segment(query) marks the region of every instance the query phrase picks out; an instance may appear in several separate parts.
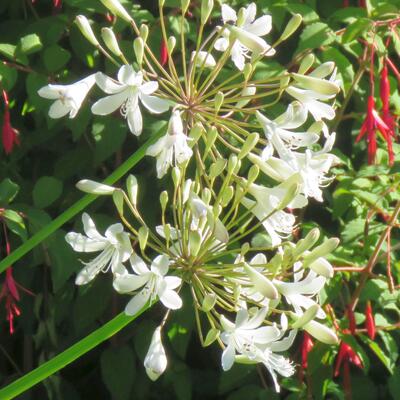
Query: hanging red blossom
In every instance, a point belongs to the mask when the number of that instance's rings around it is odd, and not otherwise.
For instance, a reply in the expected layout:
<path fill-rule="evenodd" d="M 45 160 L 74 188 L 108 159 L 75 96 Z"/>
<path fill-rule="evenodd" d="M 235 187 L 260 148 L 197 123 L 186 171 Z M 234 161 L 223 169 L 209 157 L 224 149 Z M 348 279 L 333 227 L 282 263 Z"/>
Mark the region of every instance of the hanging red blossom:
<path fill-rule="evenodd" d="M 388 127 L 390 131 L 390 133 L 394 138 L 395 134 L 395 120 L 390 110 L 390 83 L 388 77 L 388 71 L 386 59 L 385 59 L 383 67 L 381 72 L 380 83 L 380 96 L 382 103 L 382 119 Z"/>
<path fill-rule="evenodd" d="M 10 119 L 9 104 L 7 93 L 3 89 L 3 96 L 5 108 L 4 111 L 2 131 L 2 141 L 4 150 L 6 154 L 10 154 L 12 152 L 14 145 L 20 143 L 18 135 L 18 131 L 12 127 Z"/>
<path fill-rule="evenodd" d="M 362 369 L 364 368 L 362 361 L 355 351 L 348 344 L 343 341 L 342 341 L 340 346 L 338 355 L 336 361 L 334 373 L 335 378 L 339 375 L 342 364 L 350 363 Z"/>
<path fill-rule="evenodd" d="M 356 143 L 360 141 L 364 137 L 365 133 L 368 146 L 368 163 L 372 165 L 375 161 L 375 159 L 377 148 L 376 133 L 377 129 L 381 134 L 387 144 L 389 159 L 389 164 L 392 165 L 394 161 L 394 154 L 393 152 L 391 135 L 389 127 L 385 123 L 378 114 L 375 108 L 375 102 L 374 98 L 371 94 L 368 99 L 367 113 L 359 134 L 356 139 Z"/>
<path fill-rule="evenodd" d="M 372 310 L 371 303 L 368 301 L 366 305 L 365 314 L 366 319 L 365 322 L 365 326 L 369 337 L 373 340 L 375 339 L 376 334 L 376 330 L 374 318 Z"/>
<path fill-rule="evenodd" d="M 166 40 L 162 40 L 160 50 L 160 62 L 162 66 L 165 66 L 168 61 L 168 54 L 167 45 L 165 41 Z"/>

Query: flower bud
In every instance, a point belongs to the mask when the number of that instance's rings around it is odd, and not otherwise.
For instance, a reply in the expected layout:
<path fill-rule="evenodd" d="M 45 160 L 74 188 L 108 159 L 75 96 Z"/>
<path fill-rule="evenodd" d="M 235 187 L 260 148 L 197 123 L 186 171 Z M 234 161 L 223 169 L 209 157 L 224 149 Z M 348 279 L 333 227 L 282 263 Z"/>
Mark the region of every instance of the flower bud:
<path fill-rule="evenodd" d="M 204 25 L 207 21 L 209 18 L 214 6 L 214 1 L 212 0 L 202 0 L 201 7 L 201 24 Z"/>
<path fill-rule="evenodd" d="M 227 170 L 229 175 L 231 175 L 234 171 L 235 170 L 237 165 L 239 161 L 237 156 L 233 154 L 231 154 L 228 161 L 228 165 Z"/>
<path fill-rule="evenodd" d="M 277 209 L 283 209 L 287 207 L 295 198 L 299 193 L 301 188 L 301 186 L 297 183 L 293 183 L 287 190 L 285 195 L 281 201 Z"/>
<path fill-rule="evenodd" d="M 318 228 L 314 228 L 307 234 L 305 238 L 298 241 L 294 250 L 293 253 L 294 258 L 296 259 L 313 246 L 318 241 L 320 234 L 320 232 Z"/>
<path fill-rule="evenodd" d="M 270 46 L 260 37 L 254 34 L 243 29 L 239 28 L 235 26 L 228 26 L 228 28 L 233 35 L 239 40 L 239 42 L 249 49 L 257 55 L 265 53 L 270 49 Z"/>
<path fill-rule="evenodd" d="M 289 21 L 281 36 L 279 40 L 280 42 L 285 40 L 289 38 L 298 28 L 300 25 L 302 21 L 302 16 L 299 14 L 294 14 L 290 20 Z"/>
<path fill-rule="evenodd" d="M 162 210 L 163 214 L 164 213 L 168 202 L 168 192 L 166 191 L 162 191 L 160 195 L 160 202 Z"/>
<path fill-rule="evenodd" d="M 270 280 L 255 269 L 247 264 L 244 264 L 244 268 L 249 278 L 254 286 L 254 289 L 267 298 L 272 299 L 277 299 L 279 296 L 278 291 Z"/>
<path fill-rule="evenodd" d="M 209 188 L 207 187 L 205 188 L 204 188 L 202 192 L 201 197 L 204 203 L 208 205 L 210 202 L 212 195 L 212 194 Z"/>
<path fill-rule="evenodd" d="M 174 36 L 170 36 L 168 39 L 167 43 L 168 53 L 171 55 L 173 52 L 176 45 L 176 38 Z"/>
<path fill-rule="evenodd" d="M 244 77 L 245 81 L 248 81 L 253 71 L 253 67 L 251 63 L 246 63 L 244 67 L 242 72 L 243 72 Z"/>
<path fill-rule="evenodd" d="M 204 347 L 206 347 L 210 345 L 216 340 L 217 340 L 220 335 L 220 331 L 219 330 L 215 328 L 211 328 L 207 334 L 207 335 L 204 342 Z"/>
<path fill-rule="evenodd" d="M 189 142 L 192 143 L 194 145 L 202 135 L 204 132 L 204 128 L 202 124 L 198 122 L 197 122 L 190 131 L 189 136 L 192 140 Z"/>
<path fill-rule="evenodd" d="M 252 165 L 249 170 L 247 178 L 247 185 L 252 185 L 250 184 L 254 183 L 257 178 L 259 174 L 260 169 L 259 168 L 257 165 Z"/>
<path fill-rule="evenodd" d="M 217 162 L 212 163 L 210 167 L 209 174 L 210 179 L 214 179 L 217 177 L 222 173 L 225 168 L 227 163 L 226 159 L 222 158 L 219 158 L 215 161 Z"/>
<path fill-rule="evenodd" d="M 118 42 L 112 29 L 105 27 L 107 28 L 102 28 L 101 33 L 103 40 L 105 43 L 107 47 L 112 53 L 118 57 L 122 56 L 122 52 L 119 47 Z"/>
<path fill-rule="evenodd" d="M 135 207 L 137 203 L 138 188 L 138 185 L 136 177 L 133 175 L 129 175 L 126 182 L 128 196 L 131 202 Z"/>
<path fill-rule="evenodd" d="M 140 66 L 143 62 L 144 50 L 144 42 L 142 38 L 141 37 L 137 37 L 134 41 L 133 46 L 134 44 L 134 50 L 137 61 Z"/>
<path fill-rule="evenodd" d="M 320 257 L 314 261 L 310 264 L 307 266 L 311 269 L 318 274 L 328 279 L 332 278 L 334 274 L 334 271 L 332 265 L 325 259 L 326 258 Z"/>
<path fill-rule="evenodd" d="M 98 195 L 111 195 L 116 189 L 114 187 L 100 183 L 90 180 L 84 179 L 79 181 L 76 185 L 77 188 L 83 192 Z"/>
<path fill-rule="evenodd" d="M 218 113 L 224 101 L 224 93 L 219 91 L 216 95 L 214 101 L 215 112 Z"/>
<path fill-rule="evenodd" d="M 214 306 L 216 303 L 217 297 L 215 293 L 207 293 L 205 297 L 203 298 L 202 307 L 201 306 L 202 311 L 207 312 L 211 310 Z"/>
<path fill-rule="evenodd" d="M 234 193 L 234 188 L 231 186 L 227 186 L 224 190 L 221 197 L 221 203 L 222 207 L 226 207 L 229 204 L 233 197 Z"/>
<path fill-rule="evenodd" d="M 196 257 L 198 254 L 201 248 L 202 243 L 202 239 L 200 234 L 197 230 L 195 231 L 190 231 L 189 234 L 189 245 L 190 255 L 194 257 Z"/>
<path fill-rule="evenodd" d="M 88 41 L 95 46 L 99 46 L 99 42 L 95 36 L 93 31 L 88 20 L 85 16 L 81 15 L 78 15 L 75 20 L 76 23 L 81 32 Z"/>
<path fill-rule="evenodd" d="M 152 381 L 155 381 L 165 370 L 167 366 L 167 359 L 165 351 L 161 341 L 161 327 L 159 327 L 154 331 L 149 349 L 144 360 L 144 365 L 147 374 Z"/>
<path fill-rule="evenodd" d="M 259 140 L 259 134 L 256 132 L 252 133 L 250 133 L 247 137 L 244 144 L 242 145 L 240 153 L 239 152 L 238 157 L 240 160 L 247 156 L 254 148 L 257 144 Z"/>
<path fill-rule="evenodd" d="M 317 304 L 315 304 L 311 306 L 299 317 L 295 314 L 294 313 L 294 317 L 296 320 L 292 325 L 292 329 L 297 329 L 301 328 L 315 318 L 317 314 L 321 307 Z"/>
<path fill-rule="evenodd" d="M 236 107 L 238 108 L 242 108 L 248 104 L 251 100 L 251 97 L 255 95 L 256 91 L 256 87 L 251 85 L 244 88 L 241 93 L 241 97 L 245 97 L 244 99 L 240 100 L 236 103 Z"/>
<path fill-rule="evenodd" d="M 311 54 L 308 54 L 303 58 L 299 67 L 298 74 L 305 74 L 311 67 L 314 64 L 315 58 L 314 54 L 310 53 Z"/>
<path fill-rule="evenodd" d="M 339 239 L 337 238 L 329 238 L 324 242 L 320 245 L 313 249 L 311 252 L 304 256 L 303 265 L 305 267 L 315 260 L 320 257 L 323 257 L 331 253 L 335 250 L 339 243 Z"/>
<path fill-rule="evenodd" d="M 374 341 L 376 334 L 376 330 L 374 317 L 370 301 L 368 301 L 366 305 L 365 314 L 366 319 L 365 320 L 365 325 L 368 335 L 372 341 L 373 339 Z"/>
<path fill-rule="evenodd" d="M 141 251 L 144 251 L 147 245 L 147 242 L 149 234 L 149 230 L 147 227 L 143 226 L 141 226 L 138 231 L 138 236 L 139 244 Z"/>
<path fill-rule="evenodd" d="M 334 83 L 330 81 L 323 79 L 305 75 L 295 73 L 291 73 L 292 77 L 303 87 L 306 89 L 312 90 L 318 93 L 331 96 L 336 95 L 340 91 L 340 87 Z"/>
<path fill-rule="evenodd" d="M 318 340 L 322 342 L 330 345 L 334 345 L 338 344 L 339 340 L 336 334 L 329 328 L 324 325 L 319 323 L 315 321 L 311 321 L 309 322 L 303 326 L 303 329 L 309 333 L 312 336 Z"/>
<path fill-rule="evenodd" d="M 211 148 L 214 144 L 218 134 L 218 131 L 216 127 L 214 126 L 212 126 L 207 133 L 206 138 L 206 146 L 204 152 L 204 156 L 207 155 Z"/>
<path fill-rule="evenodd" d="M 118 0 L 100 0 L 107 9 L 111 12 L 124 20 L 128 22 L 132 22 L 133 20 L 132 18 Z"/>
<path fill-rule="evenodd" d="M 175 166 L 172 170 L 172 177 L 175 188 L 176 186 L 177 188 L 180 182 L 181 175 L 181 171 L 180 171 L 179 167 Z"/>
<path fill-rule="evenodd" d="M 140 37 L 142 38 L 143 42 L 146 42 L 148 37 L 149 31 L 149 29 L 147 25 L 146 24 L 142 24 L 140 27 Z"/>
<path fill-rule="evenodd" d="M 123 209 L 124 201 L 123 192 L 120 190 L 115 190 L 112 195 L 113 201 L 117 209 L 118 213 L 122 215 L 123 213 Z"/>

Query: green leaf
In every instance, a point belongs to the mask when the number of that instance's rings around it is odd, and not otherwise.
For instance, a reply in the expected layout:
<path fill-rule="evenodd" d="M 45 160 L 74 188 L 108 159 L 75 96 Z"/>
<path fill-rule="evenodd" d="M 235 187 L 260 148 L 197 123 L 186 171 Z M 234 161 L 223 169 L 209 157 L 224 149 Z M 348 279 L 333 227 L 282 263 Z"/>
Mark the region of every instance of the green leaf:
<path fill-rule="evenodd" d="M 17 213 L 17 212 L 10 209 L 6 209 L 2 214 L 2 216 L 5 220 L 7 227 L 24 241 L 28 240 L 27 239 L 27 233 L 24 221 L 20 214 Z"/>
<path fill-rule="evenodd" d="M 118 348 L 111 347 L 102 352 L 100 362 L 103 381 L 110 393 L 113 399 L 118 400 L 128 400 L 130 397 L 130 393 L 132 389 L 136 373 L 135 360 L 134 354 L 131 347 L 126 345 Z"/>
<path fill-rule="evenodd" d="M 367 18 L 361 18 L 359 19 L 358 19 L 353 23 L 348 26 L 342 36 L 342 44 L 348 43 L 354 40 L 360 36 L 365 33 L 372 27 L 373 21 Z"/>
<path fill-rule="evenodd" d="M 5 178 L 0 184 L 0 202 L 3 203 L 8 204 L 12 202 L 12 201 L 18 193 L 19 191 L 19 186 L 8 178 Z"/>
<path fill-rule="evenodd" d="M 34 187 L 33 192 L 33 199 L 35 206 L 40 208 L 44 208 L 50 205 L 59 198 L 62 193 L 63 187 L 62 182 L 57 179 L 53 177 L 47 176 L 43 176 L 37 181 Z"/>
<path fill-rule="evenodd" d="M 32 33 L 21 38 L 18 46 L 18 50 L 27 55 L 37 52 L 41 50 L 43 46 L 41 42 L 40 38 L 37 34 L 33 33 Z"/>
<path fill-rule="evenodd" d="M 309 25 L 305 28 L 300 36 L 300 41 L 296 53 L 303 51 L 303 50 L 319 48 L 323 46 L 327 45 L 335 41 L 335 35 L 333 31 L 329 28 L 327 24 L 321 22 L 317 22 Z"/>
<path fill-rule="evenodd" d="M 369 347 L 375 354 L 391 374 L 393 373 L 393 369 L 394 367 L 390 359 L 385 353 L 376 341 L 371 340 L 370 338 L 364 335 L 359 335 L 363 342 L 367 344 Z"/>
<path fill-rule="evenodd" d="M 393 375 L 389 378 L 388 383 L 389 392 L 394 400 L 397 399 L 400 392 L 400 366 L 397 366 L 393 372 Z"/>
<path fill-rule="evenodd" d="M 4 63 L 0 62 L 0 82 L 2 86 L 6 91 L 10 91 L 12 89 L 16 82 L 18 75 L 17 71 L 13 68 L 11 68 L 4 64 Z"/>
<path fill-rule="evenodd" d="M 65 66 L 70 59 L 72 55 L 68 51 L 56 44 L 46 48 L 43 53 L 43 58 L 44 64 L 46 68 L 49 72 L 54 72 L 60 69 Z"/>
<path fill-rule="evenodd" d="M 319 17 L 317 13 L 309 6 L 305 4 L 300 4 L 290 3 L 285 6 L 285 8 L 294 14 L 299 14 L 302 16 L 304 24 L 308 24 L 319 20 Z"/>

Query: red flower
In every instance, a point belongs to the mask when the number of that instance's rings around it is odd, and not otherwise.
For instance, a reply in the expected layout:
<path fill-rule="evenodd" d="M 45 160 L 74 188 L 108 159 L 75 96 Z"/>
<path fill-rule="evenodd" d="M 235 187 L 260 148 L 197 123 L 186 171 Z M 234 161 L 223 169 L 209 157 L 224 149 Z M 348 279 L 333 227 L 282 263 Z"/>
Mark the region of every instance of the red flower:
<path fill-rule="evenodd" d="M 350 363 L 362 369 L 364 368 L 363 364 L 360 358 L 354 350 L 348 344 L 343 341 L 342 341 L 340 346 L 338 355 L 336 361 L 334 375 L 336 377 L 339 375 L 341 366 L 343 364 Z"/>
<path fill-rule="evenodd" d="M 61 9 L 62 5 L 62 0 L 53 0 L 53 5 L 54 9 L 59 9 L 57 10 Z"/>
<path fill-rule="evenodd" d="M 20 144 L 17 130 L 13 128 L 10 121 L 9 104 L 7 94 L 3 89 L 3 96 L 5 107 L 3 120 L 2 135 L 2 141 L 4 150 L 6 154 L 11 153 L 15 144 Z"/>
<path fill-rule="evenodd" d="M 304 373 L 308 366 L 308 353 L 310 352 L 314 345 L 310 335 L 306 332 L 304 332 L 303 336 L 303 340 L 301 346 L 301 365 L 299 371 L 299 378 L 302 382 L 303 379 Z"/>
<path fill-rule="evenodd" d="M 380 96 L 382 103 L 382 119 L 388 127 L 390 131 L 390 133 L 394 138 L 395 134 L 395 121 L 390 111 L 390 103 L 389 105 L 390 97 L 390 83 L 388 77 L 388 72 L 387 63 L 385 59 L 384 64 L 381 72 L 380 87 Z"/>
<path fill-rule="evenodd" d="M 162 40 L 160 50 L 160 62 L 162 66 L 165 66 L 168 61 L 168 54 L 167 45 L 165 41 L 166 40 Z"/>
<path fill-rule="evenodd" d="M 376 331 L 374 318 L 372 310 L 371 303 L 368 301 L 366 305 L 365 314 L 366 318 L 365 322 L 365 326 L 369 337 L 370 337 L 373 341 L 376 335 Z"/>
<path fill-rule="evenodd" d="M 364 135 L 367 134 L 366 138 L 368 145 L 368 164 L 374 164 L 377 149 L 376 134 L 377 129 L 382 135 L 387 144 L 389 159 L 389 164 L 392 165 L 394 161 L 394 155 L 392 145 L 391 135 L 389 127 L 386 124 L 380 117 L 377 112 L 375 108 L 375 102 L 374 98 L 371 94 L 368 98 L 367 114 L 363 123 L 359 134 L 356 139 L 356 143 L 359 142 Z"/>

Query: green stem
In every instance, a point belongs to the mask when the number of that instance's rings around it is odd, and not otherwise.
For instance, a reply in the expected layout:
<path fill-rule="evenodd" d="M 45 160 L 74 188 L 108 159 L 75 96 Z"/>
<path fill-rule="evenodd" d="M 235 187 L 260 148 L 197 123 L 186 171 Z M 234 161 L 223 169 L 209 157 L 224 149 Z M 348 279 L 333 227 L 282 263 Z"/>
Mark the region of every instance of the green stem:
<path fill-rule="evenodd" d="M 17 261 L 52 234 L 64 224 L 84 209 L 97 198 L 97 195 L 89 194 L 79 200 L 64 212 L 47 225 L 0 262 L 0 273 L 4 272 L 8 267 Z M 161 135 L 165 128 L 162 128 L 121 165 L 104 181 L 105 184 L 112 185 L 132 169 L 145 155 L 147 148 L 157 140 Z"/>
<path fill-rule="evenodd" d="M 95 347 L 116 334 L 145 311 L 148 307 L 146 306 L 134 316 L 128 316 L 124 313 L 120 313 L 119 315 L 69 348 L 12 383 L 0 390 L 0 399 L 5 400 L 12 399 L 34 386 L 71 363 Z"/>

